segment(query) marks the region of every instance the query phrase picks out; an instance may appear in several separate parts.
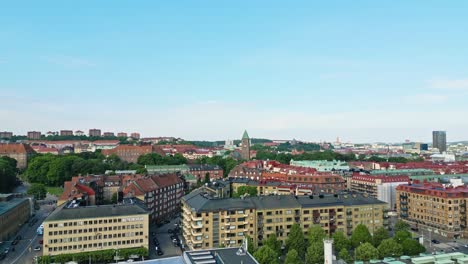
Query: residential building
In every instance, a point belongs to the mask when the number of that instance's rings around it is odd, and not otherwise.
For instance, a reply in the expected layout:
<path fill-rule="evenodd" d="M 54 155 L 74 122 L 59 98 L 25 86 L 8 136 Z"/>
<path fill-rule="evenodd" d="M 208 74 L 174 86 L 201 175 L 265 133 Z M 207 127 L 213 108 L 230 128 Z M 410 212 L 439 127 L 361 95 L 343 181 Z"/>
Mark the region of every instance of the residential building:
<path fill-rule="evenodd" d="M 90 187 L 84 183 L 79 181 L 79 177 L 72 177 L 72 181 L 68 181 L 64 182 L 64 190 L 60 196 L 57 201 L 57 206 L 61 206 L 63 204 L 68 202 L 73 201 L 82 205 L 96 205 L 96 194 L 94 190 Z"/>
<path fill-rule="evenodd" d="M 191 164 L 187 166 L 189 167 L 189 173 L 198 179 L 203 180 L 204 180 L 206 175 L 208 175 L 209 179 L 212 180 L 219 179 L 223 177 L 223 170 L 220 166 L 216 165 L 202 164 Z"/>
<path fill-rule="evenodd" d="M 245 235 L 252 237 L 255 245 L 261 245 L 270 234 L 276 234 L 279 240 L 284 243 L 289 233 L 291 226 L 296 223 L 300 224 L 306 234 L 309 227 L 313 225 L 320 225 L 329 236 L 338 231 L 342 231 L 349 236 L 358 224 L 365 224 L 372 234 L 377 228 L 387 225 L 386 204 L 374 198 L 357 195 L 329 195 L 307 196 L 277 195 L 236 198 L 214 198 L 202 188 L 183 197 L 182 201 L 183 223 L 183 234 L 189 249 L 208 249 L 216 247 L 236 247 L 242 244 Z"/>
<path fill-rule="evenodd" d="M 8 132 L 5 131 L 1 132 L 0 133 L 0 139 L 11 139 L 13 137 L 13 133 L 12 132 Z"/>
<path fill-rule="evenodd" d="M 88 133 L 90 137 L 100 137 L 101 135 L 101 130 L 99 129 L 89 129 L 89 133 Z"/>
<path fill-rule="evenodd" d="M 82 131 L 80 130 L 76 130 L 78 131 L 75 131 L 74 135 L 77 136 L 83 136 L 86 134 Z"/>
<path fill-rule="evenodd" d="M 33 140 L 37 140 L 41 139 L 41 132 L 37 131 L 31 131 L 27 132 L 27 138 Z"/>
<path fill-rule="evenodd" d="M 43 223 L 44 227 L 43 246 L 43 255 L 48 255 L 52 256 L 64 254 L 70 254 L 106 250 L 115 250 L 119 249 L 143 247 L 148 249 L 149 245 L 149 217 L 148 212 L 141 203 L 136 200 L 117 205 L 85 206 L 78 206 L 72 201 L 63 205 L 52 212 Z"/>
<path fill-rule="evenodd" d="M 48 154 L 59 155 L 59 150 L 55 148 L 43 147 L 45 146 L 39 145 L 40 146 L 35 145 L 37 146 L 32 146 L 32 148 L 36 153 L 43 154 Z"/>
<path fill-rule="evenodd" d="M 402 184 L 407 184 L 410 182 L 410 178 L 407 176 L 395 176 L 373 175 L 353 175 L 351 179 L 351 190 L 357 192 L 366 193 L 370 196 L 378 199 L 387 203 L 390 209 L 394 210 L 396 203 L 396 187 Z"/>
<path fill-rule="evenodd" d="M 60 136 L 73 136 L 73 131 L 71 130 L 60 130 Z"/>
<path fill-rule="evenodd" d="M 134 139 L 139 140 L 140 138 L 140 133 L 134 132 L 135 133 L 131 133 L 130 137 Z"/>
<path fill-rule="evenodd" d="M 120 145 L 120 141 L 118 140 L 96 140 L 91 143 L 91 145 L 95 147 L 96 151 L 98 149 L 104 150 L 113 149 Z"/>
<path fill-rule="evenodd" d="M 346 161 L 340 161 L 332 160 L 334 161 L 320 160 L 295 160 L 291 159 L 290 164 L 291 166 L 295 166 L 313 168 L 317 170 L 319 172 L 342 171 L 346 171 L 350 169 Z"/>
<path fill-rule="evenodd" d="M 167 219 L 172 219 L 177 212 L 179 212 L 181 199 L 184 193 L 184 181 L 175 174 L 166 174 L 164 175 L 154 175 L 135 179 L 130 181 L 123 190 L 123 195 L 126 197 L 136 197 L 143 201 L 150 212 L 150 218 L 151 222 L 160 222 Z"/>
<path fill-rule="evenodd" d="M 438 149 L 440 153 L 446 152 L 447 150 L 447 144 L 446 135 L 446 131 L 433 131 L 433 148 L 437 148 Z"/>
<path fill-rule="evenodd" d="M 422 229 L 438 235 L 452 239 L 464 238 L 468 237 L 467 220 L 467 212 L 468 190 L 467 186 L 454 186 L 450 184 L 445 184 L 430 182 L 424 182 L 424 183 L 415 180 L 413 184 L 408 184 L 397 186 L 397 211 L 401 219 L 411 224 L 413 228 Z"/>
<path fill-rule="evenodd" d="M 160 174 L 173 173 L 188 174 L 190 169 L 188 165 L 184 164 L 180 164 L 182 165 L 145 165 L 145 169 L 147 170 L 148 174 Z"/>
<path fill-rule="evenodd" d="M 102 151 L 102 155 L 108 156 L 112 154 L 116 154 L 121 159 L 130 163 L 136 163 L 138 159 L 139 156 L 155 152 L 155 147 L 148 145 L 141 146 L 127 145 L 120 145 L 112 149 L 106 149 Z"/>
<path fill-rule="evenodd" d="M 28 144 L 12 143 L 0 143 L 0 156 L 7 156 L 16 160 L 17 162 L 17 168 L 22 169 L 26 168 L 28 159 L 33 153 L 34 155 L 34 150 Z"/>
<path fill-rule="evenodd" d="M 29 219 L 32 214 L 33 210 L 33 203 L 31 199 L 22 197 L 15 194 L 0 194 L 0 240 L 1 242 L 13 240 L 19 230 L 24 223 Z"/>
<path fill-rule="evenodd" d="M 103 135 L 103 137 L 114 137 L 115 136 L 113 132 L 104 132 Z"/>
<path fill-rule="evenodd" d="M 122 137 L 127 138 L 127 136 L 128 138 L 127 133 L 123 132 L 119 132 L 117 135 L 117 137 Z"/>
<path fill-rule="evenodd" d="M 245 130 L 242 137 L 241 142 L 241 158 L 244 160 L 250 160 L 250 139 L 246 130 Z"/>

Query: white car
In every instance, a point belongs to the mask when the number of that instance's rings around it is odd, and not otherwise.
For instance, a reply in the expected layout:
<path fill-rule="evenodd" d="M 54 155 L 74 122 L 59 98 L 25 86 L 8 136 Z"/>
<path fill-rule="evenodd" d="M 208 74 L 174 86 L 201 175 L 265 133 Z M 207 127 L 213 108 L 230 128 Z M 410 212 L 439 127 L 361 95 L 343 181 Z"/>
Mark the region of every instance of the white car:
<path fill-rule="evenodd" d="M 465 244 L 464 247 L 467 248 L 468 248 L 468 244 Z"/>
<path fill-rule="evenodd" d="M 41 246 L 36 246 L 34 249 L 34 251 L 40 251 L 41 250 Z"/>

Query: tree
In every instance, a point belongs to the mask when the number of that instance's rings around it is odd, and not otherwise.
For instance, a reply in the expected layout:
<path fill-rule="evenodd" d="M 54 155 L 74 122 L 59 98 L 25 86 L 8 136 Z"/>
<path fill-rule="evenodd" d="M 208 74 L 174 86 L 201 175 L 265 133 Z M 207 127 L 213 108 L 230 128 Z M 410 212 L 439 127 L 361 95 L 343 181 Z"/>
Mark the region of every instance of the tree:
<path fill-rule="evenodd" d="M 403 253 L 403 248 L 401 244 L 397 243 L 394 239 L 389 238 L 381 241 L 381 242 L 377 249 L 378 249 L 379 254 L 380 258 L 391 257 L 400 257 Z"/>
<path fill-rule="evenodd" d="M 47 193 L 45 186 L 42 184 L 37 183 L 33 183 L 27 191 L 28 195 L 33 195 L 35 200 L 41 200 L 45 198 Z"/>
<path fill-rule="evenodd" d="M 13 162 L 11 158 L 5 156 L 0 158 L 0 193 L 7 193 L 12 191 L 16 185 L 16 160 Z"/>
<path fill-rule="evenodd" d="M 210 175 L 208 172 L 205 174 L 204 181 L 205 184 L 210 182 Z"/>
<path fill-rule="evenodd" d="M 290 249 L 292 250 L 289 250 L 286 256 L 284 264 L 302 264 L 303 262 L 300 258 L 296 250 L 294 249 Z"/>
<path fill-rule="evenodd" d="M 383 227 L 379 227 L 373 235 L 373 245 L 376 247 L 378 247 L 383 240 L 390 238 L 388 231 Z"/>
<path fill-rule="evenodd" d="M 300 258 L 303 259 L 305 254 L 306 247 L 306 243 L 304 237 L 304 235 L 302 229 L 299 224 L 293 224 L 291 227 L 290 232 L 286 241 L 286 246 L 287 250 L 295 249 L 297 252 Z"/>
<path fill-rule="evenodd" d="M 343 248 L 347 250 L 351 248 L 351 243 L 350 241 L 342 231 L 338 231 L 334 233 L 332 237 L 334 242 L 335 251 L 337 252 L 341 252 Z"/>
<path fill-rule="evenodd" d="M 324 230 L 320 225 L 314 225 L 310 227 L 309 227 L 307 235 L 308 240 L 309 244 L 310 245 L 314 243 L 318 242 L 322 243 L 324 238 L 328 237 L 327 236 Z"/>
<path fill-rule="evenodd" d="M 251 254 L 253 254 L 256 250 L 254 243 L 253 238 L 252 238 L 248 235 L 246 235 L 245 238 L 247 239 L 248 247 L 248 252 Z"/>
<path fill-rule="evenodd" d="M 350 255 L 348 250 L 346 248 L 342 248 L 339 252 L 339 259 L 341 259 L 347 263 L 347 264 L 351 264 L 353 263 L 353 259 L 351 255 Z"/>
<path fill-rule="evenodd" d="M 413 238 L 412 237 L 411 233 L 407 231 L 397 231 L 394 236 L 393 238 L 396 242 L 401 244 L 404 240 L 409 239 Z"/>
<path fill-rule="evenodd" d="M 368 261 L 372 259 L 378 259 L 379 255 L 379 253 L 377 249 L 370 243 L 369 242 L 365 242 L 355 249 L 355 259 L 358 260 L 364 261 Z"/>
<path fill-rule="evenodd" d="M 305 258 L 305 263 L 308 264 L 315 264 L 319 263 L 319 264 L 324 262 L 324 249 L 323 242 L 314 242 L 307 248 L 307 252 Z"/>
<path fill-rule="evenodd" d="M 112 204 L 117 204 L 118 200 L 118 192 L 116 192 L 112 194 L 111 200 Z"/>
<path fill-rule="evenodd" d="M 278 264 L 278 256 L 277 252 L 276 252 L 269 247 L 267 246 L 262 246 L 253 254 L 254 258 L 261 264 Z"/>
<path fill-rule="evenodd" d="M 415 239 L 409 238 L 402 242 L 403 252 L 405 255 L 412 256 L 419 255 L 417 254 L 424 253 L 426 250 L 426 248 L 417 241 Z"/>
<path fill-rule="evenodd" d="M 368 226 L 362 225 L 364 224 L 360 224 L 358 225 L 357 225 L 351 236 L 351 243 L 354 248 L 356 248 L 361 244 L 369 242 L 369 244 L 372 240 L 372 237 L 367 227 Z"/>
<path fill-rule="evenodd" d="M 409 231 L 410 229 L 410 225 L 406 222 L 402 220 L 399 220 L 395 223 L 394 228 L 395 232 L 402 231 Z"/>
<path fill-rule="evenodd" d="M 266 240 L 264 244 L 269 247 L 276 252 L 281 252 L 281 241 L 277 240 L 277 238 L 276 234 L 270 234 Z"/>
<path fill-rule="evenodd" d="M 258 192 L 256 187 L 254 186 L 241 186 L 237 188 L 237 193 L 236 191 L 233 195 L 233 197 L 239 197 L 246 194 L 249 194 L 249 196 L 257 196 L 257 192 Z"/>

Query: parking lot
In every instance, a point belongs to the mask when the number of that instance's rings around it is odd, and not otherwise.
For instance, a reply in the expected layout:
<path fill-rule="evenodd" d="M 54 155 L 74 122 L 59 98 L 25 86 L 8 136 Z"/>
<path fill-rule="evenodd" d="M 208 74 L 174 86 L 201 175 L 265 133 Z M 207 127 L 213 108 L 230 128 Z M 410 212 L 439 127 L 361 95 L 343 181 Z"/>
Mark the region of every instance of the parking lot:
<path fill-rule="evenodd" d="M 150 238 L 150 250 L 149 254 L 151 259 L 167 257 L 178 256 L 182 255 L 182 250 L 180 244 L 177 246 L 173 243 L 173 239 L 170 236 L 174 234 L 167 231 L 177 229 L 175 224 L 179 224 L 180 218 L 175 218 L 169 222 L 157 228 L 155 224 L 150 227 L 151 240 Z M 154 242 L 154 238 L 156 238 L 159 244 L 158 248 L 162 251 L 163 255 L 158 255 L 155 248 L 157 246 Z M 179 242 L 182 239 L 181 230 L 180 230 L 177 235 Z"/>

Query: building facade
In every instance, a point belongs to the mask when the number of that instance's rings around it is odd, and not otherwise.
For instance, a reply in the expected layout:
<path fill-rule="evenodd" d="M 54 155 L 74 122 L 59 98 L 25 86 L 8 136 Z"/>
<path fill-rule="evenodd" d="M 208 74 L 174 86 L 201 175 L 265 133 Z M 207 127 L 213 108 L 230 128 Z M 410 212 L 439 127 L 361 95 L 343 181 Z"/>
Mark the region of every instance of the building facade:
<path fill-rule="evenodd" d="M 104 132 L 103 135 L 105 137 L 114 137 L 115 136 L 113 132 Z"/>
<path fill-rule="evenodd" d="M 153 146 L 147 145 L 142 146 L 124 145 L 120 145 L 112 149 L 107 149 L 102 151 L 102 154 L 106 156 L 113 155 L 111 154 L 116 154 L 121 159 L 130 163 L 136 163 L 138 159 L 139 156 L 146 154 L 153 153 Z"/>
<path fill-rule="evenodd" d="M 127 138 L 127 136 L 128 138 L 127 133 L 123 132 L 119 132 L 117 135 L 117 137 L 122 137 Z"/>
<path fill-rule="evenodd" d="M 189 173 L 198 179 L 203 180 L 207 174 L 209 178 L 211 180 L 219 179 L 223 177 L 223 170 L 220 166 L 216 165 L 202 164 L 190 164 L 192 165 L 188 165 L 189 169 Z"/>
<path fill-rule="evenodd" d="M 417 183 L 401 185 L 397 187 L 397 211 L 400 218 L 409 223 L 415 228 L 422 229 L 441 236 L 455 239 L 468 237 L 466 205 L 468 200 L 468 188 L 465 186 L 459 186 L 455 187 L 438 183 L 428 182 L 423 183 L 415 182 Z"/>
<path fill-rule="evenodd" d="M 241 141 L 241 158 L 244 160 L 250 160 L 250 139 L 248 135 L 247 131 L 244 131 Z"/>
<path fill-rule="evenodd" d="M 33 207 L 32 202 L 29 198 L 18 197 L 13 194 L 0 194 L 0 241 L 8 241 L 13 240 L 19 230 L 24 223 L 29 219 L 32 214 Z"/>
<path fill-rule="evenodd" d="M 292 166 L 296 166 L 312 168 L 316 169 L 319 172 L 329 172 L 334 171 L 349 170 L 350 168 L 347 163 L 348 162 L 332 160 L 334 161 L 320 160 L 316 160 L 312 161 L 306 160 L 295 160 L 291 159 L 290 164 Z"/>
<path fill-rule="evenodd" d="M 386 204 L 374 198 L 357 195 L 348 195 L 338 196 L 333 195 L 305 196 L 279 195 L 238 198 L 215 199 L 201 188 L 183 197 L 182 201 L 183 221 L 183 234 L 189 249 L 206 249 L 220 247 L 236 247 L 240 245 L 247 234 L 253 238 L 254 244 L 259 245 L 271 234 L 276 234 L 279 240 L 284 243 L 293 224 L 300 224 L 306 235 L 308 228 L 314 225 L 319 225 L 330 235 L 337 231 L 342 231 L 349 236 L 358 224 L 365 224 L 372 234 L 379 227 L 387 225 Z"/>
<path fill-rule="evenodd" d="M 5 131 L 1 132 L 0 133 L 0 139 L 11 139 L 13 137 L 13 133 L 12 132 L 8 132 Z"/>
<path fill-rule="evenodd" d="M 33 140 L 37 140 L 41 139 L 41 132 L 37 131 L 31 131 L 27 132 L 27 138 Z"/>
<path fill-rule="evenodd" d="M 140 138 L 140 133 L 134 132 L 135 133 L 131 133 L 130 137 L 134 139 L 139 140 Z"/>
<path fill-rule="evenodd" d="M 396 203 L 396 187 L 402 184 L 407 184 L 410 182 L 410 178 L 407 176 L 397 176 L 359 175 L 355 175 L 350 179 L 351 183 L 351 190 L 356 192 L 365 193 L 372 197 L 376 198 L 387 203 L 390 209 L 394 210 Z"/>
<path fill-rule="evenodd" d="M 27 144 L 12 143 L 10 144 L 1 144 L 0 142 L 0 156 L 7 156 L 16 160 L 17 162 L 17 168 L 22 169 L 26 168 L 27 166 L 27 162 L 29 157 L 35 153 L 35 151 Z"/>
<path fill-rule="evenodd" d="M 91 137 L 100 137 L 101 135 L 101 130 L 99 129 L 89 129 L 89 131 L 88 135 Z"/>
<path fill-rule="evenodd" d="M 184 194 L 184 182 L 175 174 L 165 174 L 163 175 L 155 175 L 132 180 L 123 190 L 123 195 L 126 197 L 136 197 L 143 201 L 148 209 L 150 214 L 150 218 L 151 222 L 160 222 L 164 220 L 169 220 L 174 217 L 174 215 L 180 211 L 180 205 L 182 197 Z"/>
<path fill-rule="evenodd" d="M 60 130 L 60 136 L 73 136 L 73 131 L 71 130 Z"/>
<path fill-rule="evenodd" d="M 448 151 L 447 150 L 446 131 L 433 131 L 433 148 L 437 148 L 438 149 L 440 153 Z"/>
<path fill-rule="evenodd" d="M 69 254 L 96 251 L 110 249 L 118 249 L 142 247 L 148 248 L 149 226 L 149 216 L 147 210 L 136 202 L 128 204 L 95 206 L 75 207 L 70 204 L 66 204 L 58 208 L 50 214 L 44 222 L 43 251 L 43 255 L 48 255 L 53 256 L 63 254 Z"/>

